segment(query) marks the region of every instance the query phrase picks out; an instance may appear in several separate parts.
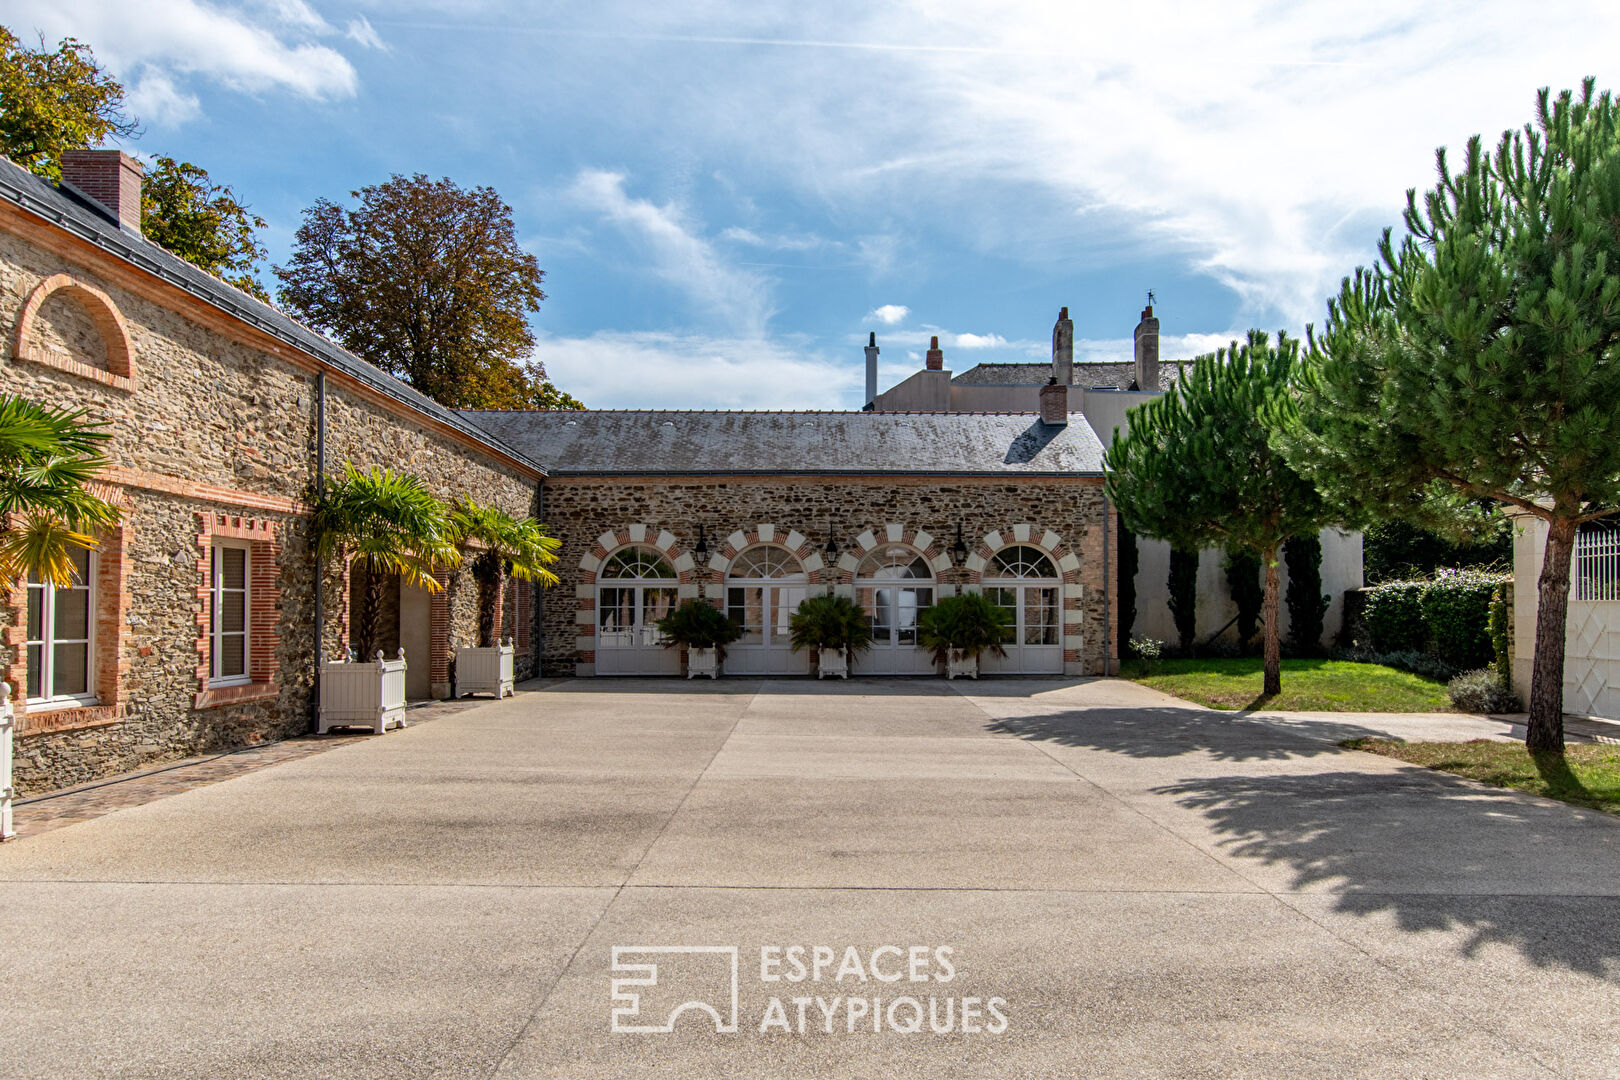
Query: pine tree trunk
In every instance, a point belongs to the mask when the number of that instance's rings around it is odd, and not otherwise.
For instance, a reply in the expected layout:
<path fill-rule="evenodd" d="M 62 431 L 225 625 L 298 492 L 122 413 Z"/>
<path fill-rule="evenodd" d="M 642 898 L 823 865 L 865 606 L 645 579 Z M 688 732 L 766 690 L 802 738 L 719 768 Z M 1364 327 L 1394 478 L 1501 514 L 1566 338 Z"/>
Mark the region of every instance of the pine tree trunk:
<path fill-rule="evenodd" d="M 1571 563 L 1578 525 L 1572 520 L 1554 519 L 1550 523 L 1538 588 L 1538 605 L 1526 743 L 1528 750 L 1562 752 L 1564 747 L 1562 683 L 1564 667 Z"/>
<path fill-rule="evenodd" d="M 1279 573 L 1277 550 L 1273 548 L 1264 554 L 1264 594 L 1263 598 L 1264 646 L 1264 679 L 1263 694 L 1269 698 L 1281 693 L 1280 672 L 1279 592 Z"/>
<path fill-rule="evenodd" d="M 359 621 L 358 652 L 361 663 L 374 660 L 380 620 L 380 604 L 385 578 L 368 565 L 361 570 L 365 575 L 362 593 L 362 603 Z"/>

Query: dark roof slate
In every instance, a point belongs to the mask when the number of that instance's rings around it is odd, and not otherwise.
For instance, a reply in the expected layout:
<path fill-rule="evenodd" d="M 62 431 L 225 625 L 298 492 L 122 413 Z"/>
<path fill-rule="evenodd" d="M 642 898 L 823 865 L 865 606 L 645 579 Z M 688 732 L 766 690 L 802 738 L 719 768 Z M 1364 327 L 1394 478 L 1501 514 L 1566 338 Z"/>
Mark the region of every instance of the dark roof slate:
<path fill-rule="evenodd" d="M 1045 385 L 1052 376 L 1052 365 L 1048 362 L 1032 363 L 982 363 L 953 377 L 952 382 L 958 385 L 1008 385 L 1031 386 Z M 1069 385 L 1095 389 L 1128 389 L 1135 378 L 1135 363 L 1126 361 L 1110 362 L 1075 362 Z M 1160 387 L 1173 386 L 1179 375 L 1179 362 L 1160 360 Z"/>
<path fill-rule="evenodd" d="M 1065 426 L 1049 427 L 1028 414 L 1001 413 L 799 412 L 602 410 L 578 412 L 478 412 L 467 414 L 480 425 L 542 463 L 551 475 L 689 475 L 722 474 L 1101 475 L 1103 448 L 1088 423 L 1077 412 Z"/>
<path fill-rule="evenodd" d="M 279 339 L 375 391 L 535 469 L 539 463 L 495 437 L 459 413 L 445 407 L 357 357 L 273 307 L 225 283 L 130 230 L 122 229 L 104 208 L 65 185 L 62 189 L 0 157 L 0 197 L 240 320 Z"/>

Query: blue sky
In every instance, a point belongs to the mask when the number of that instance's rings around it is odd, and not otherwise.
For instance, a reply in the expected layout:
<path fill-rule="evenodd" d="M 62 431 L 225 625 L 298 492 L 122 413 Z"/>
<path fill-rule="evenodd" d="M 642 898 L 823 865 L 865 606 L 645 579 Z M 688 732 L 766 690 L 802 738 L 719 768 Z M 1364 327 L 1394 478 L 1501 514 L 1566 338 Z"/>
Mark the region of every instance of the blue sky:
<path fill-rule="evenodd" d="M 195 160 L 267 218 L 272 261 L 283 260 L 305 205 L 407 171 L 493 186 L 513 206 L 520 236 L 548 272 L 536 351 L 557 383 L 595 407 L 859 407 L 866 331 L 878 331 L 885 386 L 920 366 L 928 334 L 941 335 L 948 367 L 1046 357 L 1056 309 L 1070 306 L 1081 355 L 1122 359 L 1147 289 L 1156 291 L 1167 356 L 1192 357 L 1252 325 L 1295 332 L 1321 316 L 1338 279 L 1369 257 L 1381 226 L 1397 223 L 1406 188 L 1431 182 L 1434 148 L 1529 120 L 1538 86 L 1573 86 L 1586 73 L 1620 87 L 1620 11 L 1592 3 L 1523 2 L 1153 4 L 696 2 L 557 4 L 467 0 L 203 2 L 196 0 L 10 0 L 3 21 L 17 33 L 81 37 L 125 80 L 146 133 L 129 149 Z"/>

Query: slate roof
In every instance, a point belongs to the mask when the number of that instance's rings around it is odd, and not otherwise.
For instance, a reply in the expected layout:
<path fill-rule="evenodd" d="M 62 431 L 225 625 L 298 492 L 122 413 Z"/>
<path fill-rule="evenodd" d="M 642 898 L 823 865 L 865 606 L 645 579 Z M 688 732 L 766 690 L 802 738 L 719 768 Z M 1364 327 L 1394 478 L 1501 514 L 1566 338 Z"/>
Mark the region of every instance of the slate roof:
<path fill-rule="evenodd" d="M 1046 384 L 1053 374 L 1050 362 L 1031 363 L 982 363 L 953 377 L 952 383 L 959 385 L 1002 385 L 1037 386 Z M 1075 362 L 1069 385 L 1095 389 L 1128 389 L 1135 378 L 1134 362 Z M 1174 384 L 1179 374 L 1178 362 L 1160 359 L 1160 386 L 1166 388 Z"/>
<path fill-rule="evenodd" d="M 876 475 L 1101 475 L 1103 448 L 1088 423 L 1077 412 L 1065 426 L 1049 427 L 1027 413 L 925 413 L 600 410 L 579 412 L 469 412 L 468 417 L 544 465 L 551 475 L 730 475 L 745 474 Z"/>
<path fill-rule="evenodd" d="M 221 281 L 130 230 L 122 229 L 104 207 L 66 185 L 60 188 L 0 157 L 0 197 L 60 228 L 86 240 L 102 250 L 174 286 L 351 377 L 371 389 L 537 470 L 538 463 L 468 420 L 338 346 L 274 308 Z"/>

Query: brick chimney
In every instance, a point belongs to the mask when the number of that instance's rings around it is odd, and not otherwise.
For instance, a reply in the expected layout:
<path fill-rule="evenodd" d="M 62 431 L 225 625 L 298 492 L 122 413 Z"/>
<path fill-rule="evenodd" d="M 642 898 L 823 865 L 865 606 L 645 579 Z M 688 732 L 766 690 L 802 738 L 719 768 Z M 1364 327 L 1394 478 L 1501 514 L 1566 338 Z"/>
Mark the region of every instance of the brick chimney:
<path fill-rule="evenodd" d="M 1040 421 L 1049 426 L 1062 426 L 1068 423 L 1068 386 L 1059 382 L 1054 376 L 1047 384 L 1041 387 L 1039 397 Z"/>
<path fill-rule="evenodd" d="M 939 337 L 935 334 L 931 339 L 930 347 L 926 354 L 926 369 L 936 371 L 943 370 L 943 355 L 939 345 Z"/>
<path fill-rule="evenodd" d="M 878 364 L 879 348 L 876 344 L 875 332 L 869 332 L 869 343 L 865 348 L 866 370 L 866 402 L 870 403 L 875 401 L 877 394 Z"/>
<path fill-rule="evenodd" d="M 84 150 L 66 150 L 62 155 L 61 168 L 63 180 L 104 208 L 121 227 L 141 233 L 141 192 L 144 170 L 140 162 L 122 151 L 113 149 Z"/>
<path fill-rule="evenodd" d="M 1052 349 L 1052 375 L 1060 385 L 1067 386 L 1072 383 L 1073 363 L 1073 323 L 1069 316 L 1068 309 L 1065 305 L 1061 310 L 1053 330 Z"/>
<path fill-rule="evenodd" d="M 1150 302 L 1143 310 L 1141 319 L 1134 332 L 1135 383 L 1138 389 L 1144 391 L 1156 391 L 1160 389 L 1159 378 L 1159 321 L 1154 315 L 1153 307 Z"/>

